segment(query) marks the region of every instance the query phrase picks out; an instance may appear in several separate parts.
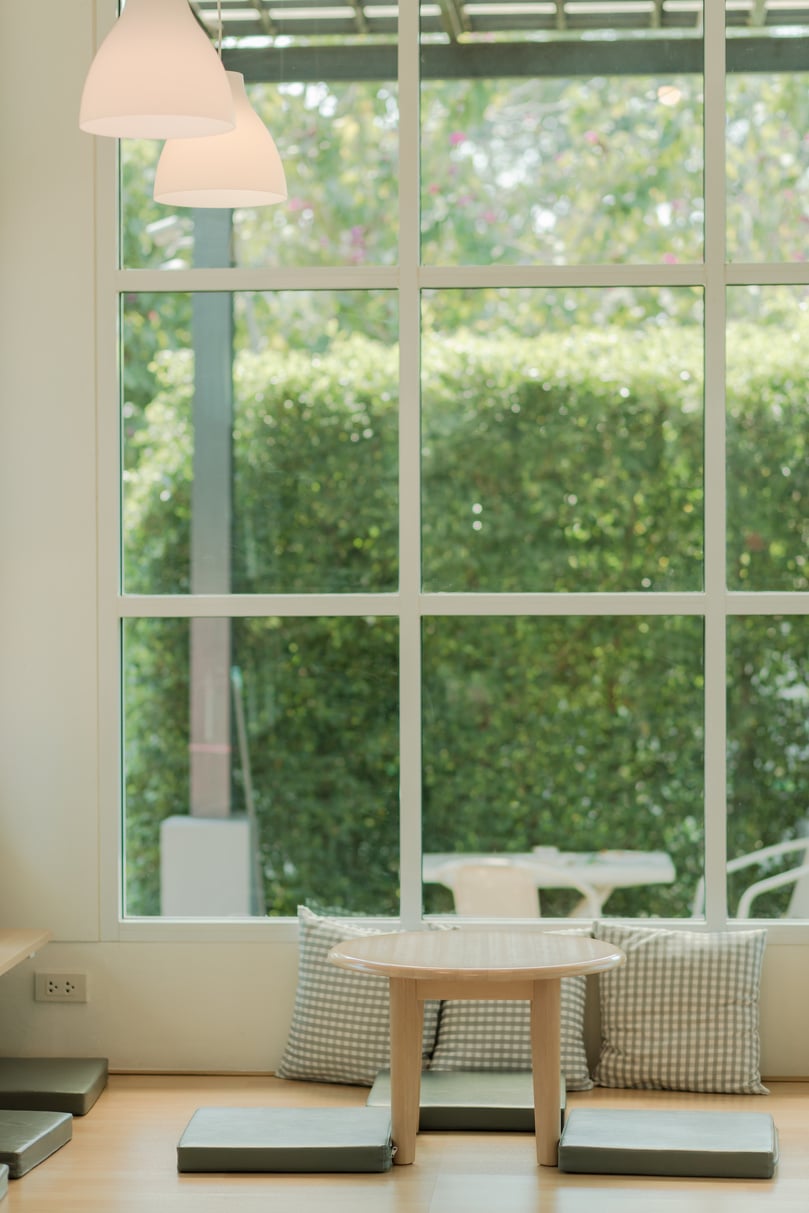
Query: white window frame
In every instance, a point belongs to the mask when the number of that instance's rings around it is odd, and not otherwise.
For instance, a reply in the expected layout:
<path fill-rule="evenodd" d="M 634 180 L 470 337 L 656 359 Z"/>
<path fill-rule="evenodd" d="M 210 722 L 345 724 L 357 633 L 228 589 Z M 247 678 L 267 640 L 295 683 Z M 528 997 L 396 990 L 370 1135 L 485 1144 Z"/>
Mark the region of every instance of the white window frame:
<path fill-rule="evenodd" d="M 648 266 L 420 267 L 418 172 L 399 171 L 399 267 L 136 270 L 117 268 L 116 159 L 113 141 L 96 139 L 97 191 L 97 299 L 99 502 L 99 599 L 101 871 L 101 938 L 174 941 L 296 938 L 297 928 L 293 919 L 185 920 L 122 918 L 121 621 L 130 617 L 389 615 L 400 621 L 400 800 L 401 924 L 412 929 L 421 921 L 421 626 L 423 617 L 441 615 L 701 615 L 705 626 L 705 921 L 661 920 L 698 930 L 750 925 L 728 923 L 726 901 L 726 627 L 731 615 L 809 614 L 809 594 L 731 592 L 726 589 L 725 360 L 726 287 L 741 284 L 809 284 L 807 264 L 725 264 L 725 6 L 704 0 L 705 263 Z M 705 305 L 705 384 L 704 588 L 701 592 L 598 594 L 424 594 L 420 578 L 420 296 L 423 288 L 533 287 L 694 286 L 703 289 Z M 118 318 L 119 294 L 128 291 L 280 290 L 297 288 L 397 290 L 399 303 L 400 379 L 399 483 L 399 590 L 391 594 L 137 596 L 120 594 L 120 535 Z M 419 5 L 400 0 L 399 51 L 400 166 L 419 164 Z M 772 940 L 809 941 L 809 925 L 765 920 Z M 97 27 L 103 33 L 115 19 L 115 0 L 96 0 Z"/>

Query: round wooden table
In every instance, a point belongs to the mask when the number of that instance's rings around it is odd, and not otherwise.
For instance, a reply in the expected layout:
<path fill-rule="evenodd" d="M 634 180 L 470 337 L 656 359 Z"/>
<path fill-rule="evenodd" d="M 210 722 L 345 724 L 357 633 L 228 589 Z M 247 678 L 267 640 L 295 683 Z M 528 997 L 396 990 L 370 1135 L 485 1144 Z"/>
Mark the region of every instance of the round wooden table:
<path fill-rule="evenodd" d="M 389 977 L 390 987 L 391 1073 L 391 1119 L 396 1165 L 414 1162 L 419 1113 L 424 999 L 474 999 L 527 1000 L 531 1002 L 531 1041 L 537 1158 L 541 1165 L 556 1166 L 559 1132 L 560 1026 L 560 980 L 565 977 L 605 971 L 622 963 L 625 955 L 612 945 L 587 937 L 532 930 L 497 929 L 401 932 L 354 938 L 334 946 L 328 960 L 343 968 Z"/>

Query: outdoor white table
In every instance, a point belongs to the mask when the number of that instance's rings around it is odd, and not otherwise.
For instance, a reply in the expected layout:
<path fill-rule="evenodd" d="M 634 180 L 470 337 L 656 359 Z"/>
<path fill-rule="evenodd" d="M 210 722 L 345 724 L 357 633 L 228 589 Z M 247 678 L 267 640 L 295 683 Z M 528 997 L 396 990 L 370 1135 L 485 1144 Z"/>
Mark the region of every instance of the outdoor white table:
<path fill-rule="evenodd" d="M 387 933 L 348 940 L 330 949 L 329 960 L 343 968 L 389 977 L 390 989 L 391 1081 L 391 1116 L 396 1165 L 414 1162 L 419 1113 L 422 1052 L 423 1004 L 425 999 L 483 999 L 528 1000 L 531 1004 L 531 1041 L 537 1160 L 541 1165 L 556 1166 L 559 1134 L 560 1028 L 560 982 L 563 977 L 605 971 L 624 962 L 624 954 L 612 945 L 591 938 L 522 930 L 460 930 Z"/>
<path fill-rule="evenodd" d="M 668 853 L 619 850 L 592 852 L 568 852 L 549 847 L 521 853 L 428 853 L 423 856 L 423 879 L 425 883 L 439 883 L 451 888 L 452 867 L 460 863 L 500 859 L 508 860 L 534 869 L 538 888 L 589 886 L 600 914 L 607 899 L 615 889 L 648 884 L 673 883 L 677 874 Z"/>

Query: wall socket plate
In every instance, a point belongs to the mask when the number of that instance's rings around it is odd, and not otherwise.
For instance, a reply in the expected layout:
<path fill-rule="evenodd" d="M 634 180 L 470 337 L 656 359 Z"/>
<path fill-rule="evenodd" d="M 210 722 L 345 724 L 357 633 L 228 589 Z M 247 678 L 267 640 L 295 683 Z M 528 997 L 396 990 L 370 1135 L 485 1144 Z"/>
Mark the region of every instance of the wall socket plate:
<path fill-rule="evenodd" d="M 83 973 L 55 973 L 35 972 L 35 1001 L 82 1003 L 87 1003 L 87 976 Z"/>

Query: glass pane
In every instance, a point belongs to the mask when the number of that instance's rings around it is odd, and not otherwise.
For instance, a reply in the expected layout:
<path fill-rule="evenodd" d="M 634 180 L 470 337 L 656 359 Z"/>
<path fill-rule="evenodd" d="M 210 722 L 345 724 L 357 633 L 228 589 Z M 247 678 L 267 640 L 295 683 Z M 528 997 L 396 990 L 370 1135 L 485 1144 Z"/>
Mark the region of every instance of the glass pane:
<path fill-rule="evenodd" d="M 791 840 L 808 840 L 809 822 L 809 617 L 734 617 L 728 620 L 728 800 L 729 912 L 746 917 L 809 917 L 809 889 L 806 879 L 771 880 L 783 872 L 809 863 L 809 854 L 802 844 L 788 849 Z M 743 897 L 745 892 L 760 881 L 775 885 Z M 765 847 L 776 851 L 755 855 Z"/>
<path fill-rule="evenodd" d="M 328 21 L 311 9 L 300 33 L 256 37 L 240 33 L 239 12 L 224 8 L 226 39 L 223 56 L 226 67 L 245 74 L 248 99 L 273 136 L 285 170 L 289 198 L 278 205 L 233 210 L 233 240 L 227 263 L 242 267 L 392 264 L 397 254 L 398 136 L 398 90 L 396 82 L 396 5 L 385 21 L 371 23 L 383 31 L 337 40 L 328 33 Z M 125 267 L 170 269 L 221 264 L 210 259 L 210 249 L 196 239 L 202 211 L 161 205 L 153 202 L 154 177 L 162 145 L 153 141 L 121 141 L 122 262 Z"/>
<path fill-rule="evenodd" d="M 623 288 L 604 291 L 580 289 L 428 292 L 423 308 L 423 576 L 425 589 L 433 591 L 570 591 L 698 590 L 702 584 L 703 413 L 702 406 L 702 306 L 700 293 L 689 288 L 666 291 Z"/>
<path fill-rule="evenodd" d="M 738 11 L 740 5 L 727 4 L 728 35 L 727 50 L 727 249 L 729 261 L 775 261 L 802 262 L 806 260 L 806 227 L 809 216 L 809 98 L 806 87 L 807 42 L 809 26 L 805 4 L 751 5 L 752 13 Z"/>
<path fill-rule="evenodd" d="M 299 902 L 333 911 L 385 915 L 398 913 L 398 627 L 393 619 L 336 617 L 296 619 L 141 619 L 124 621 L 125 833 L 126 913 L 130 915 L 215 916 L 262 914 L 294 916 Z"/>
<path fill-rule="evenodd" d="M 531 853 L 534 847 L 557 848 L 560 855 L 539 854 L 542 860 L 569 872 L 569 864 L 592 872 L 587 884 L 608 886 L 604 913 L 612 915 L 688 915 L 702 867 L 703 731 L 702 620 L 695 618 L 489 618 L 433 618 L 424 624 L 424 845 L 426 870 L 436 855 Z M 574 913 L 581 893 L 573 889 L 542 887 L 539 894 L 543 916 Z M 428 910 L 452 909 L 452 897 L 437 884 L 424 884 Z M 649 873 L 649 853 L 663 852 L 662 869 L 654 862 Z M 600 864 L 609 857 L 613 874 L 599 878 Z M 665 878 L 666 854 L 675 870 Z"/>
<path fill-rule="evenodd" d="M 663 28 L 650 29 L 652 6 L 576 5 L 499 5 L 471 6 L 465 13 L 464 39 L 452 42 L 436 30 L 432 11 L 423 17 L 421 112 L 422 216 L 422 257 L 425 264 L 546 264 L 695 262 L 703 258 L 703 135 L 701 5 L 696 1 L 677 13 L 680 29 L 666 10 Z"/>
<path fill-rule="evenodd" d="M 807 589 L 809 585 L 809 513 L 809 461 L 807 457 L 806 402 L 809 397 L 809 287 L 758 286 L 733 288 L 728 291 L 727 369 L 727 407 L 728 583 L 730 588 L 766 591 Z"/>
<path fill-rule="evenodd" d="M 302 292 L 127 295 L 124 306 L 124 587 L 131 594 L 386 591 L 397 585 L 397 320 L 393 292 Z"/>

